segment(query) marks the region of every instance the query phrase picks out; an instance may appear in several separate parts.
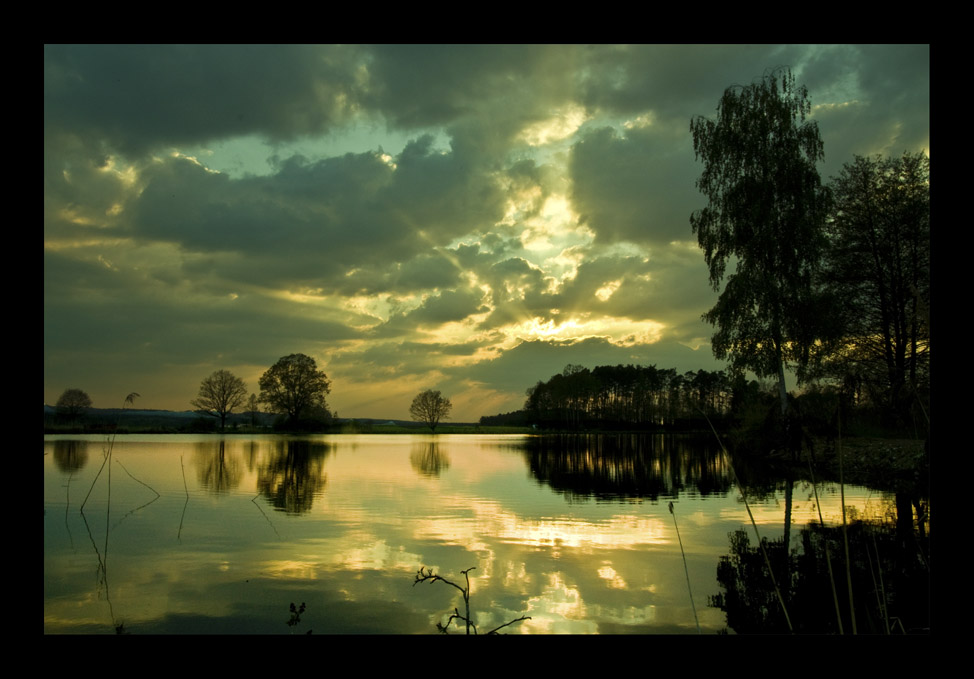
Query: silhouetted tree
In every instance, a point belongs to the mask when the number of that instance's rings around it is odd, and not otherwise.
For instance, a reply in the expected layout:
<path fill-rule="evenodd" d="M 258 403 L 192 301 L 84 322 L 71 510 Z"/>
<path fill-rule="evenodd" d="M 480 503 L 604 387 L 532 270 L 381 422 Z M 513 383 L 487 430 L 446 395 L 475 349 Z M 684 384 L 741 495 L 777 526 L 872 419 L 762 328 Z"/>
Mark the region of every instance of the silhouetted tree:
<path fill-rule="evenodd" d="M 705 164 L 697 186 L 708 199 L 708 206 L 692 214 L 690 221 L 710 271 L 710 281 L 715 291 L 720 289 L 728 261 L 736 262 L 736 273 L 730 274 L 715 306 L 702 317 L 717 328 L 711 340 L 715 357 L 730 360 L 734 369 L 750 369 L 759 376 L 777 377 L 782 414 L 788 409 L 784 377 L 786 361 L 803 369 L 816 336 L 813 320 L 818 317 L 818 301 L 814 293 L 815 272 L 825 243 L 823 229 L 829 205 L 828 190 L 822 187 L 816 165 L 825 156 L 816 123 L 805 119 L 811 107 L 805 86 L 797 86 L 790 71 L 775 71 L 753 84 L 728 88 L 719 102 L 716 121 L 697 116 L 690 124 L 696 158 Z"/>
<path fill-rule="evenodd" d="M 826 258 L 825 281 L 835 295 L 843 301 L 833 309 L 841 330 L 825 361 L 823 372 L 838 379 L 859 384 L 875 404 L 903 418 L 928 378 L 929 353 L 930 249 L 929 158 L 921 153 L 905 153 L 901 158 L 856 157 L 831 181 L 836 203 L 827 229 L 831 245 Z"/>
<path fill-rule="evenodd" d="M 325 398 L 330 392 L 330 383 L 325 373 L 318 370 L 314 359 L 306 355 L 298 353 L 283 357 L 262 375 L 259 381 L 260 391 L 259 401 L 268 404 L 273 412 L 284 413 L 291 422 L 296 422 L 307 415 L 327 409 Z"/>
<path fill-rule="evenodd" d="M 226 417 L 236 408 L 244 405 L 247 395 L 247 390 L 244 382 L 229 371 L 220 369 L 202 380 L 199 390 L 199 396 L 190 402 L 199 413 L 219 418 L 221 430 L 225 428 Z"/>
<path fill-rule="evenodd" d="M 70 388 L 65 390 L 59 398 L 56 404 L 56 411 L 59 416 L 69 420 L 73 420 L 82 416 L 92 404 L 92 400 L 87 393 L 80 389 L 74 388 Z"/>
<path fill-rule="evenodd" d="M 256 394 L 251 394 L 248 401 L 248 415 L 249 413 L 252 428 L 256 426 L 259 413 L 259 406 L 258 399 Z"/>
<path fill-rule="evenodd" d="M 450 400 L 442 396 L 441 392 L 437 390 L 424 390 L 415 397 L 409 409 L 413 420 L 424 422 L 434 431 L 440 420 L 448 418 L 452 407 Z"/>
<path fill-rule="evenodd" d="M 547 382 L 540 381 L 526 391 L 527 398 L 522 413 L 528 421 L 546 427 L 573 429 L 588 425 L 610 428 L 645 428 L 687 423 L 688 420 L 702 420 L 701 411 L 713 420 L 727 414 L 731 405 L 731 384 L 724 371 L 709 372 L 704 370 L 678 375 L 674 369 L 661 370 L 654 366 L 635 366 L 631 365 L 599 366 L 591 370 L 570 364 L 562 372 L 551 377 Z"/>

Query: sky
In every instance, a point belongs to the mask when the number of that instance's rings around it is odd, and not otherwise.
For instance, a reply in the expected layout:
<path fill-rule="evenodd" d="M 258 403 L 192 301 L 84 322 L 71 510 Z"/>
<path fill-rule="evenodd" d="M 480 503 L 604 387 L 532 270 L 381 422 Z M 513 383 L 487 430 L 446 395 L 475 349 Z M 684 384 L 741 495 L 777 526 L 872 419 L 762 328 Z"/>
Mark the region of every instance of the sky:
<path fill-rule="evenodd" d="M 190 410 L 202 379 L 219 369 L 231 370 L 256 394 L 259 377 L 282 356 L 299 352 L 313 357 L 332 383 L 327 405 L 340 417 L 409 419 L 409 403 L 422 389 L 437 389 L 452 400 L 454 422 L 520 409 L 527 389 L 572 365 L 634 364 L 687 371 L 724 369 L 711 352 L 712 327 L 700 318 L 718 299 L 688 218 L 707 203 L 694 185 L 704 166 L 694 158 L 689 122 L 696 116 L 713 117 L 726 87 L 750 84 L 776 67 L 787 67 L 808 90 L 826 154 L 818 169 L 825 182 L 856 156 L 929 151 L 929 45 L 47 45 L 44 49 L 44 402 L 53 405 L 65 388 L 83 388 L 97 407 L 120 407 L 130 391 L 140 393 L 135 408 Z"/>

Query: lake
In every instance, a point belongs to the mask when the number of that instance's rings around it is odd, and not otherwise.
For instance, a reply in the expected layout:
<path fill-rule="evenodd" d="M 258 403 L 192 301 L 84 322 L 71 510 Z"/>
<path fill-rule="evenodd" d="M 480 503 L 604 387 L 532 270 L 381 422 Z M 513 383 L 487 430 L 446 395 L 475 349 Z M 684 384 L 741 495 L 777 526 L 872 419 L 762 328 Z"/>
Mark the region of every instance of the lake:
<path fill-rule="evenodd" d="M 779 572 L 795 631 L 814 631 L 811 618 L 837 619 L 823 555 L 813 556 L 815 545 L 832 544 L 831 563 L 838 559 L 842 506 L 839 484 L 761 477 L 725 456 L 713 439 L 684 436 L 542 437 L 515 435 L 120 435 L 116 437 L 47 435 L 44 439 L 44 632 L 55 634 L 324 634 L 428 634 L 449 621 L 449 632 L 466 631 L 450 614 L 465 612 L 461 590 L 443 581 L 414 582 L 421 566 L 464 588 L 469 569 L 471 619 L 481 634 L 524 616 L 499 631 L 512 634 L 705 634 L 787 630 L 772 588 L 756 584 L 765 563 L 784 564 Z M 929 583 L 924 551 L 930 525 L 914 521 L 909 500 L 865 487 L 844 487 L 847 520 L 856 519 L 860 538 L 851 538 L 856 565 L 903 558 L 905 540 L 918 543 L 917 555 L 886 569 L 885 592 L 898 587 L 900 608 L 860 624 L 860 633 L 894 625 L 910 631 L 926 629 L 924 582 Z M 877 589 L 863 580 L 860 611 Z M 767 541 L 767 560 L 758 548 L 753 525 Z M 907 569 L 909 579 L 895 582 L 895 569 Z M 920 600 L 904 608 L 906 589 Z M 735 473 L 748 485 L 745 504 Z"/>

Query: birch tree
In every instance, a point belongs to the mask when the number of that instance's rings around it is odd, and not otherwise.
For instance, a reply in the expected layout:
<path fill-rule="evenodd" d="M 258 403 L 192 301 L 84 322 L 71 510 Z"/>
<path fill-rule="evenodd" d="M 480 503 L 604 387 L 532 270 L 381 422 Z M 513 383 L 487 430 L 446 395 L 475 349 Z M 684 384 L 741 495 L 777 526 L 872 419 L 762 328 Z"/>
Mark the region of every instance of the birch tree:
<path fill-rule="evenodd" d="M 816 272 L 824 246 L 823 228 L 829 205 L 829 193 L 822 185 L 816 164 L 825 158 L 817 124 L 808 118 L 811 106 L 806 87 L 796 85 L 790 70 L 774 71 L 750 85 L 728 87 L 719 103 L 715 120 L 696 116 L 690 124 L 696 158 L 704 163 L 704 169 L 696 184 L 709 203 L 689 219 L 709 269 L 711 286 L 721 293 L 715 306 L 702 317 L 716 327 L 711 341 L 715 357 L 730 361 L 734 371 L 751 370 L 760 377 L 777 378 L 782 414 L 787 410 L 785 367 L 791 363 L 801 377 L 816 339 L 816 326 L 822 305 L 815 293 Z M 736 268 L 724 279 L 729 263 Z"/>

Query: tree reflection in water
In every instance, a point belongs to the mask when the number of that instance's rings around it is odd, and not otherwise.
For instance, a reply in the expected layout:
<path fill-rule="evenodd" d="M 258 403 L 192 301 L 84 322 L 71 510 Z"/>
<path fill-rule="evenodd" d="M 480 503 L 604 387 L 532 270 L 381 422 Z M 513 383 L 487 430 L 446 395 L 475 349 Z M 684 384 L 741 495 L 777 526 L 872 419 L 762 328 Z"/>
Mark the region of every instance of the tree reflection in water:
<path fill-rule="evenodd" d="M 928 540 L 923 533 L 915 532 L 913 522 L 860 521 L 853 521 L 848 527 L 852 605 L 845 582 L 846 566 L 844 559 L 842 528 L 811 524 L 799 532 L 800 546 L 786 554 L 784 539 L 763 540 L 772 564 L 783 571 L 775 573 L 796 633 L 830 634 L 851 631 L 851 610 L 855 612 L 858 634 L 925 633 L 929 632 L 930 576 L 927 557 Z M 730 553 L 720 558 L 716 576 L 724 592 L 712 597 L 711 605 L 726 612 L 728 627 L 739 633 L 788 633 L 787 625 L 773 588 L 764 557 L 756 546 L 752 547 L 746 530 L 730 533 Z M 838 580 L 834 592 L 826 559 L 826 545 L 831 556 L 833 573 Z"/>
<path fill-rule="evenodd" d="M 594 497 L 602 500 L 671 498 L 689 490 L 695 490 L 702 496 L 727 494 L 732 486 L 724 457 L 712 438 L 695 439 L 687 436 L 659 435 L 621 435 L 574 435 L 533 437 L 526 441 L 526 455 L 533 476 L 568 498 Z"/>
<path fill-rule="evenodd" d="M 201 486 L 210 492 L 218 494 L 230 491 L 239 486 L 242 476 L 237 458 L 227 454 L 225 441 L 221 439 L 217 441 L 207 441 L 197 443 L 194 457 L 197 470 L 197 475 Z"/>
<path fill-rule="evenodd" d="M 66 440 L 54 441 L 54 452 L 53 450 L 54 461 L 59 470 L 67 473 L 80 471 L 88 462 L 88 441 Z"/>
<path fill-rule="evenodd" d="M 325 459 L 332 449 L 331 444 L 323 442 L 302 440 L 277 441 L 275 449 L 270 452 L 267 463 L 258 469 L 257 490 L 269 500 L 273 507 L 289 514 L 299 514 L 307 512 L 311 509 L 315 495 L 323 490 L 326 483 L 326 476 L 323 472 Z"/>
<path fill-rule="evenodd" d="M 438 441 L 428 441 L 415 444 L 410 454 L 410 465 L 420 474 L 430 477 L 437 477 L 450 466 L 449 457 L 441 451 Z"/>

